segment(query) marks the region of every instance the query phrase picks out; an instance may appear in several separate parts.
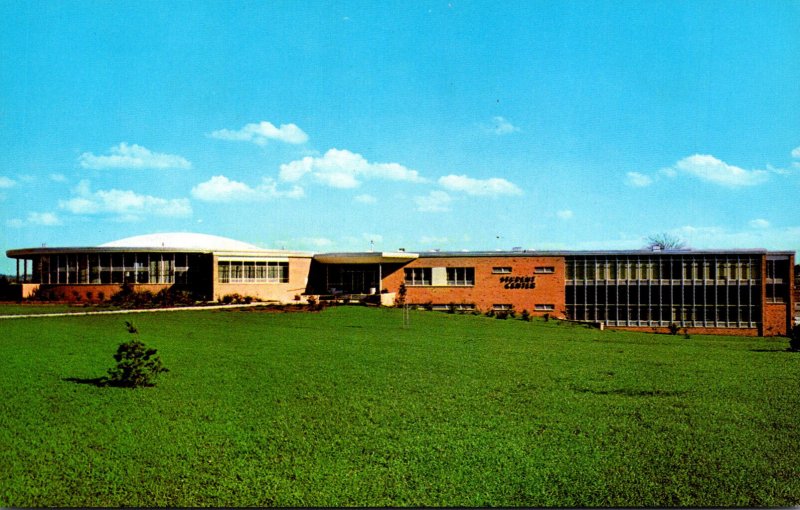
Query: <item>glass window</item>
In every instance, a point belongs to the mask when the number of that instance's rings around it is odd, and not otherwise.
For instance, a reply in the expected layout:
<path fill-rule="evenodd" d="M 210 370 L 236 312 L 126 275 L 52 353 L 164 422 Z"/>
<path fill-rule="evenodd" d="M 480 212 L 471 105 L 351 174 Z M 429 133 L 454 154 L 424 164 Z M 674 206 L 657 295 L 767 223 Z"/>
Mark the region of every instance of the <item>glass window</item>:
<path fill-rule="evenodd" d="M 432 270 L 429 268 L 405 268 L 405 284 L 413 286 L 424 285 L 432 285 Z"/>
<path fill-rule="evenodd" d="M 219 262 L 218 267 L 218 281 L 222 283 L 228 283 L 230 280 L 230 262 Z"/>
<path fill-rule="evenodd" d="M 554 273 L 556 269 L 552 266 L 536 266 L 534 270 L 535 273 L 545 274 Z"/>
<path fill-rule="evenodd" d="M 447 268 L 447 284 L 453 286 L 469 286 L 474 285 L 474 268 L 469 267 L 467 268 Z"/>
<path fill-rule="evenodd" d="M 510 274 L 512 271 L 512 267 L 507 267 L 503 266 L 505 267 L 493 267 L 492 272 L 494 274 Z"/>

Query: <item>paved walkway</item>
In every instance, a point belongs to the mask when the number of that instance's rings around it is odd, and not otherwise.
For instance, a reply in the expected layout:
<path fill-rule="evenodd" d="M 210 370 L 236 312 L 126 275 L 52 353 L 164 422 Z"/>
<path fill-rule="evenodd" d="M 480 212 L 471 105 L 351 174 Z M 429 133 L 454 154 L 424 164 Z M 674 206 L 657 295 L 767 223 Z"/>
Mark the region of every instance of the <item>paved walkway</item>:
<path fill-rule="evenodd" d="M 266 306 L 270 303 L 251 303 L 249 304 L 212 305 L 204 306 L 171 307 L 165 308 L 139 309 L 106 310 L 102 311 L 70 312 L 49 313 L 22 315 L 23 314 L 15 315 L 11 314 L 7 315 L 0 315 L 0 319 L 24 319 L 48 317 L 82 316 L 93 315 L 127 314 L 136 313 L 170 312 L 183 311 L 192 311 L 216 309 L 247 308 L 246 307 Z"/>

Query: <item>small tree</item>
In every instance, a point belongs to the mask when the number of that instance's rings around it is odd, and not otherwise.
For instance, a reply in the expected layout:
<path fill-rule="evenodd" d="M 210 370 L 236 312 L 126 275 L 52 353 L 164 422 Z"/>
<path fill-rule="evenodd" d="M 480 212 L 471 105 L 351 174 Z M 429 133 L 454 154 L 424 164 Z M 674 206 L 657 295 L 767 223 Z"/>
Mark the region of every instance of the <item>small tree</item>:
<path fill-rule="evenodd" d="M 686 244 L 684 241 L 677 237 L 667 233 L 661 233 L 659 234 L 652 235 L 647 238 L 647 243 L 646 248 L 651 249 L 656 249 L 664 251 L 669 250 L 678 250 L 686 248 Z"/>
<path fill-rule="evenodd" d="M 156 377 L 161 373 L 168 372 L 157 353 L 156 349 L 149 348 L 138 339 L 138 330 L 132 322 L 126 321 L 126 329 L 135 338 L 119 345 L 116 353 L 113 357 L 118 364 L 113 368 L 108 370 L 108 376 L 101 381 L 106 385 L 136 388 L 142 386 L 154 386 Z"/>
<path fill-rule="evenodd" d="M 395 298 L 395 306 L 401 306 L 405 305 L 406 299 L 407 290 L 406 286 L 403 281 L 399 286 L 397 294 Z"/>

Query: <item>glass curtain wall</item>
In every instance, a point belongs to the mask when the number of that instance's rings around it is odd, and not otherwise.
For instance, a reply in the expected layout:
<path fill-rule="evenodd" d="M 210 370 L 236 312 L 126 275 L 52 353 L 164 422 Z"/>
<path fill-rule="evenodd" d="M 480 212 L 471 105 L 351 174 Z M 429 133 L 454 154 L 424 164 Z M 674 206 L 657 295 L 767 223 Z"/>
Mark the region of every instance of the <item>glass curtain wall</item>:
<path fill-rule="evenodd" d="M 34 259 L 33 282 L 44 284 L 117 284 L 128 283 L 151 284 L 183 284 L 190 283 L 191 275 L 199 265 L 198 255 L 185 253 L 73 253 L 41 255 Z"/>
<path fill-rule="evenodd" d="M 761 258 L 757 255 L 728 256 L 678 255 L 656 256 L 570 256 L 566 258 L 566 315 L 573 320 L 595 321 L 620 326 L 665 326 L 673 323 L 686 327 L 755 328 L 760 320 L 761 306 Z"/>

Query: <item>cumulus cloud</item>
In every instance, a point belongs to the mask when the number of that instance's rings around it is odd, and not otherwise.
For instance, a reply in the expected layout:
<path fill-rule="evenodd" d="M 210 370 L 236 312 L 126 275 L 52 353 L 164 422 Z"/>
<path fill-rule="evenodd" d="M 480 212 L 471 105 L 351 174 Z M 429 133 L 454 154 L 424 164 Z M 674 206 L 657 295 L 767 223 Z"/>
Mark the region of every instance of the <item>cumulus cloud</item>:
<path fill-rule="evenodd" d="M 74 196 L 67 200 L 59 201 L 59 207 L 68 212 L 78 215 L 99 215 L 106 214 L 115 215 L 132 221 L 145 216 L 174 217 L 188 217 L 193 213 L 188 199 L 167 199 L 146 195 L 141 195 L 129 190 L 119 190 L 115 189 L 91 191 L 88 181 L 82 180 L 73 191 Z"/>
<path fill-rule="evenodd" d="M 447 193 L 442 191 L 435 190 L 424 196 L 418 196 L 414 198 L 416 205 L 416 210 L 422 212 L 444 212 L 449 211 L 449 206 L 452 201 L 452 197 Z"/>
<path fill-rule="evenodd" d="M 645 187 L 650 186 L 653 182 L 653 178 L 643 174 L 636 172 L 628 172 L 626 175 L 626 184 L 633 187 Z"/>
<path fill-rule="evenodd" d="M 796 158 L 800 158 L 800 146 L 796 147 L 798 148 L 793 149 L 791 153 L 792 157 Z"/>
<path fill-rule="evenodd" d="M 749 226 L 753 228 L 757 228 L 761 229 L 770 227 L 770 222 L 766 220 L 762 219 L 755 219 L 748 222 Z"/>
<path fill-rule="evenodd" d="M 377 202 L 377 198 L 371 195 L 367 194 L 362 194 L 355 197 L 355 201 L 361 203 L 368 204 L 372 204 Z"/>
<path fill-rule="evenodd" d="M 521 195 L 522 191 L 518 186 L 502 178 L 477 179 L 471 178 L 465 175 L 453 175 L 451 174 L 438 179 L 439 185 L 450 191 L 462 192 L 472 196 L 490 196 L 513 195 Z"/>
<path fill-rule="evenodd" d="M 308 135 L 296 125 L 292 123 L 288 124 L 282 124 L 278 128 L 268 121 L 263 121 L 258 123 L 250 123 L 238 130 L 233 130 L 223 129 L 212 132 L 209 136 L 217 139 L 233 141 L 245 141 L 254 143 L 261 146 L 266 145 L 270 140 L 274 140 L 292 144 L 301 144 L 308 141 Z"/>
<path fill-rule="evenodd" d="M 573 211 L 566 209 L 568 210 L 560 210 L 556 212 L 557 217 L 561 219 L 566 220 L 573 218 L 574 214 Z"/>
<path fill-rule="evenodd" d="M 78 159 L 79 163 L 83 168 L 96 169 L 129 168 L 138 169 L 191 169 L 191 162 L 180 156 L 153 152 L 146 148 L 135 144 L 129 145 L 123 142 L 118 145 L 109 149 L 109 154 L 98 156 L 88 152 L 81 154 Z"/>
<path fill-rule="evenodd" d="M 49 179 L 54 182 L 58 182 L 62 183 L 67 181 L 67 177 L 62 174 L 54 173 L 49 175 Z"/>
<path fill-rule="evenodd" d="M 333 149 L 328 150 L 322 157 L 313 157 L 309 156 L 281 165 L 279 175 L 281 181 L 296 182 L 308 176 L 318 183 L 336 188 L 356 188 L 362 183 L 361 179 L 378 179 L 394 181 L 417 182 L 424 182 L 417 171 L 405 167 L 397 163 L 372 163 L 366 160 L 362 155 L 346 150 Z"/>
<path fill-rule="evenodd" d="M 10 188 L 16 185 L 15 181 L 9 178 L 2 176 L 0 176 L 0 189 L 5 189 Z"/>
<path fill-rule="evenodd" d="M 210 202 L 243 202 L 262 201 L 279 198 L 303 198 L 304 190 L 298 185 L 289 190 L 279 190 L 276 183 L 273 179 L 265 177 L 258 186 L 252 187 L 245 183 L 229 179 L 223 175 L 218 175 L 194 187 L 191 191 L 192 196 L 199 200 Z"/>
<path fill-rule="evenodd" d="M 680 160 L 674 165 L 674 169 L 679 173 L 690 175 L 711 183 L 728 187 L 738 187 L 758 185 L 766 181 L 769 173 L 765 170 L 746 170 L 736 166 L 730 165 L 710 155 L 701 155 L 697 154 Z"/>
<path fill-rule="evenodd" d="M 25 220 L 15 218 L 6 222 L 7 225 L 14 228 L 20 228 L 27 225 L 46 226 L 57 226 L 63 224 L 56 214 L 47 212 L 43 213 L 35 212 L 29 212 Z"/>
<path fill-rule="evenodd" d="M 496 116 L 492 118 L 492 123 L 489 129 L 491 132 L 497 135 L 504 135 L 513 133 L 519 131 L 519 128 L 512 124 L 502 116 Z"/>

